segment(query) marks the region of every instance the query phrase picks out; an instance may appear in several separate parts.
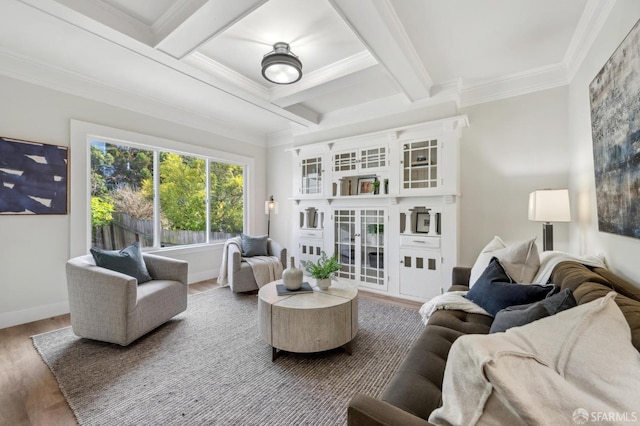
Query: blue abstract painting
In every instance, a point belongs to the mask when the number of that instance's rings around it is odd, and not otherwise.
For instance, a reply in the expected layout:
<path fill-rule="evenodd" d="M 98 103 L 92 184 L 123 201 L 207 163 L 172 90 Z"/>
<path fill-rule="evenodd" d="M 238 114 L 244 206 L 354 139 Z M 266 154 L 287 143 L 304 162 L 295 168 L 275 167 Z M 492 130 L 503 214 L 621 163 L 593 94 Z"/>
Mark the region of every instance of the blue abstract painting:
<path fill-rule="evenodd" d="M 68 188 L 68 148 L 65 147 L 0 137 L 0 214 L 67 214 L 68 202 L 67 198 Z"/>
<path fill-rule="evenodd" d="M 598 216 L 599 231 L 640 238 L 640 21 L 638 21 L 589 86 L 590 94 L 597 212 Z"/>

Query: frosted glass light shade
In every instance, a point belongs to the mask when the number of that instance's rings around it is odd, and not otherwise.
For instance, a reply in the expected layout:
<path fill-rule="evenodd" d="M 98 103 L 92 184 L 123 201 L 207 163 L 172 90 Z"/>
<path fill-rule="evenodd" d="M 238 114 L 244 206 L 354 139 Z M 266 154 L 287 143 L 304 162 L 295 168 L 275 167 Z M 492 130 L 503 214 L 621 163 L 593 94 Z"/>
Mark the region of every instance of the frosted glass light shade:
<path fill-rule="evenodd" d="M 532 221 L 545 222 L 571 222 L 568 189 L 560 189 L 558 190 L 538 190 L 534 191 L 529 194 L 529 206 L 528 219 Z"/>
<path fill-rule="evenodd" d="M 302 76 L 302 64 L 296 55 L 291 52 L 287 43 L 279 42 L 274 45 L 274 50 L 265 55 L 261 64 L 263 77 L 269 81 L 278 84 L 290 84 L 299 81 Z"/>

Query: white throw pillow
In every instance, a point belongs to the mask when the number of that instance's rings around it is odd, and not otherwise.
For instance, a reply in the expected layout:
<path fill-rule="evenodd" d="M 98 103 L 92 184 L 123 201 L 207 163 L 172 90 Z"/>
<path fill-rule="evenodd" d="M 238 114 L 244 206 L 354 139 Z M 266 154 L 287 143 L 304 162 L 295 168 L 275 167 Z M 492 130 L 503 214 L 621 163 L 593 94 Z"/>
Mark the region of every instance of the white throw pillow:
<path fill-rule="evenodd" d="M 511 328 L 504 333 L 485 335 L 465 335 L 456 340 L 451 348 L 446 366 L 443 384 L 443 405 L 429 416 L 429 421 L 437 425 L 464 424 L 573 424 L 573 415 L 586 413 L 592 419 L 600 413 L 614 413 L 628 420 L 637 421 L 638 400 L 637 392 L 640 381 L 640 355 L 632 344 L 629 326 L 614 299 L 615 293 L 611 291 L 607 296 L 520 327 Z"/>
<path fill-rule="evenodd" d="M 533 280 L 540 266 L 540 259 L 535 239 L 520 242 L 507 246 L 497 235 L 482 250 L 472 268 L 469 282 L 470 287 L 474 285 L 493 257 L 497 257 L 507 273 L 516 283 L 531 283 Z"/>

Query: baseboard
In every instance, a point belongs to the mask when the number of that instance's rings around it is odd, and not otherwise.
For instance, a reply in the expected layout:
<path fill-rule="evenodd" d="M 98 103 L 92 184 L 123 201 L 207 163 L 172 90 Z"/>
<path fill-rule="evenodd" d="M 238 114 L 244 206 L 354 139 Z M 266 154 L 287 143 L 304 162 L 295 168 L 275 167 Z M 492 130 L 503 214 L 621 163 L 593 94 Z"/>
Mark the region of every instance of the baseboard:
<path fill-rule="evenodd" d="M 69 305 L 68 301 L 64 301 L 57 303 L 39 306 L 23 310 L 3 313 L 0 313 L 0 329 L 6 328 L 52 317 L 69 313 Z M 219 269 L 218 268 L 187 275 L 189 284 L 216 278 L 219 274 Z"/>
<path fill-rule="evenodd" d="M 39 306 L 23 310 L 3 313 L 0 313 L 0 329 L 14 326 L 44 319 L 69 313 L 69 305 L 68 301 L 64 301 L 57 303 Z"/>
<path fill-rule="evenodd" d="M 203 271 L 196 273 L 189 273 L 188 278 L 188 283 L 193 284 L 199 282 L 213 279 L 218 277 L 219 273 L 219 268 L 215 269 L 211 269 Z"/>

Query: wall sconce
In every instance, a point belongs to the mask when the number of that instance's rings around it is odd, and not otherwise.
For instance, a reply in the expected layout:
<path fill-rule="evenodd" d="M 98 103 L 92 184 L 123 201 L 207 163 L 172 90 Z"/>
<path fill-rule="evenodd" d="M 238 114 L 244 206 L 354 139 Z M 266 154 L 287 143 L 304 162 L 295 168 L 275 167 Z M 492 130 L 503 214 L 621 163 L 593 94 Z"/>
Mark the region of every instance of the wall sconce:
<path fill-rule="evenodd" d="M 265 201 L 265 214 L 268 215 L 268 224 L 267 235 L 270 236 L 270 221 L 271 213 L 278 214 L 278 204 L 274 199 L 273 195 L 271 195 L 269 199 L 270 200 Z"/>
<path fill-rule="evenodd" d="M 543 251 L 553 250 L 553 226 L 550 222 L 570 222 L 570 209 L 568 189 L 553 190 L 548 189 L 544 190 L 538 190 L 534 191 L 529 194 L 529 206 L 528 219 L 531 221 L 543 222 Z"/>

